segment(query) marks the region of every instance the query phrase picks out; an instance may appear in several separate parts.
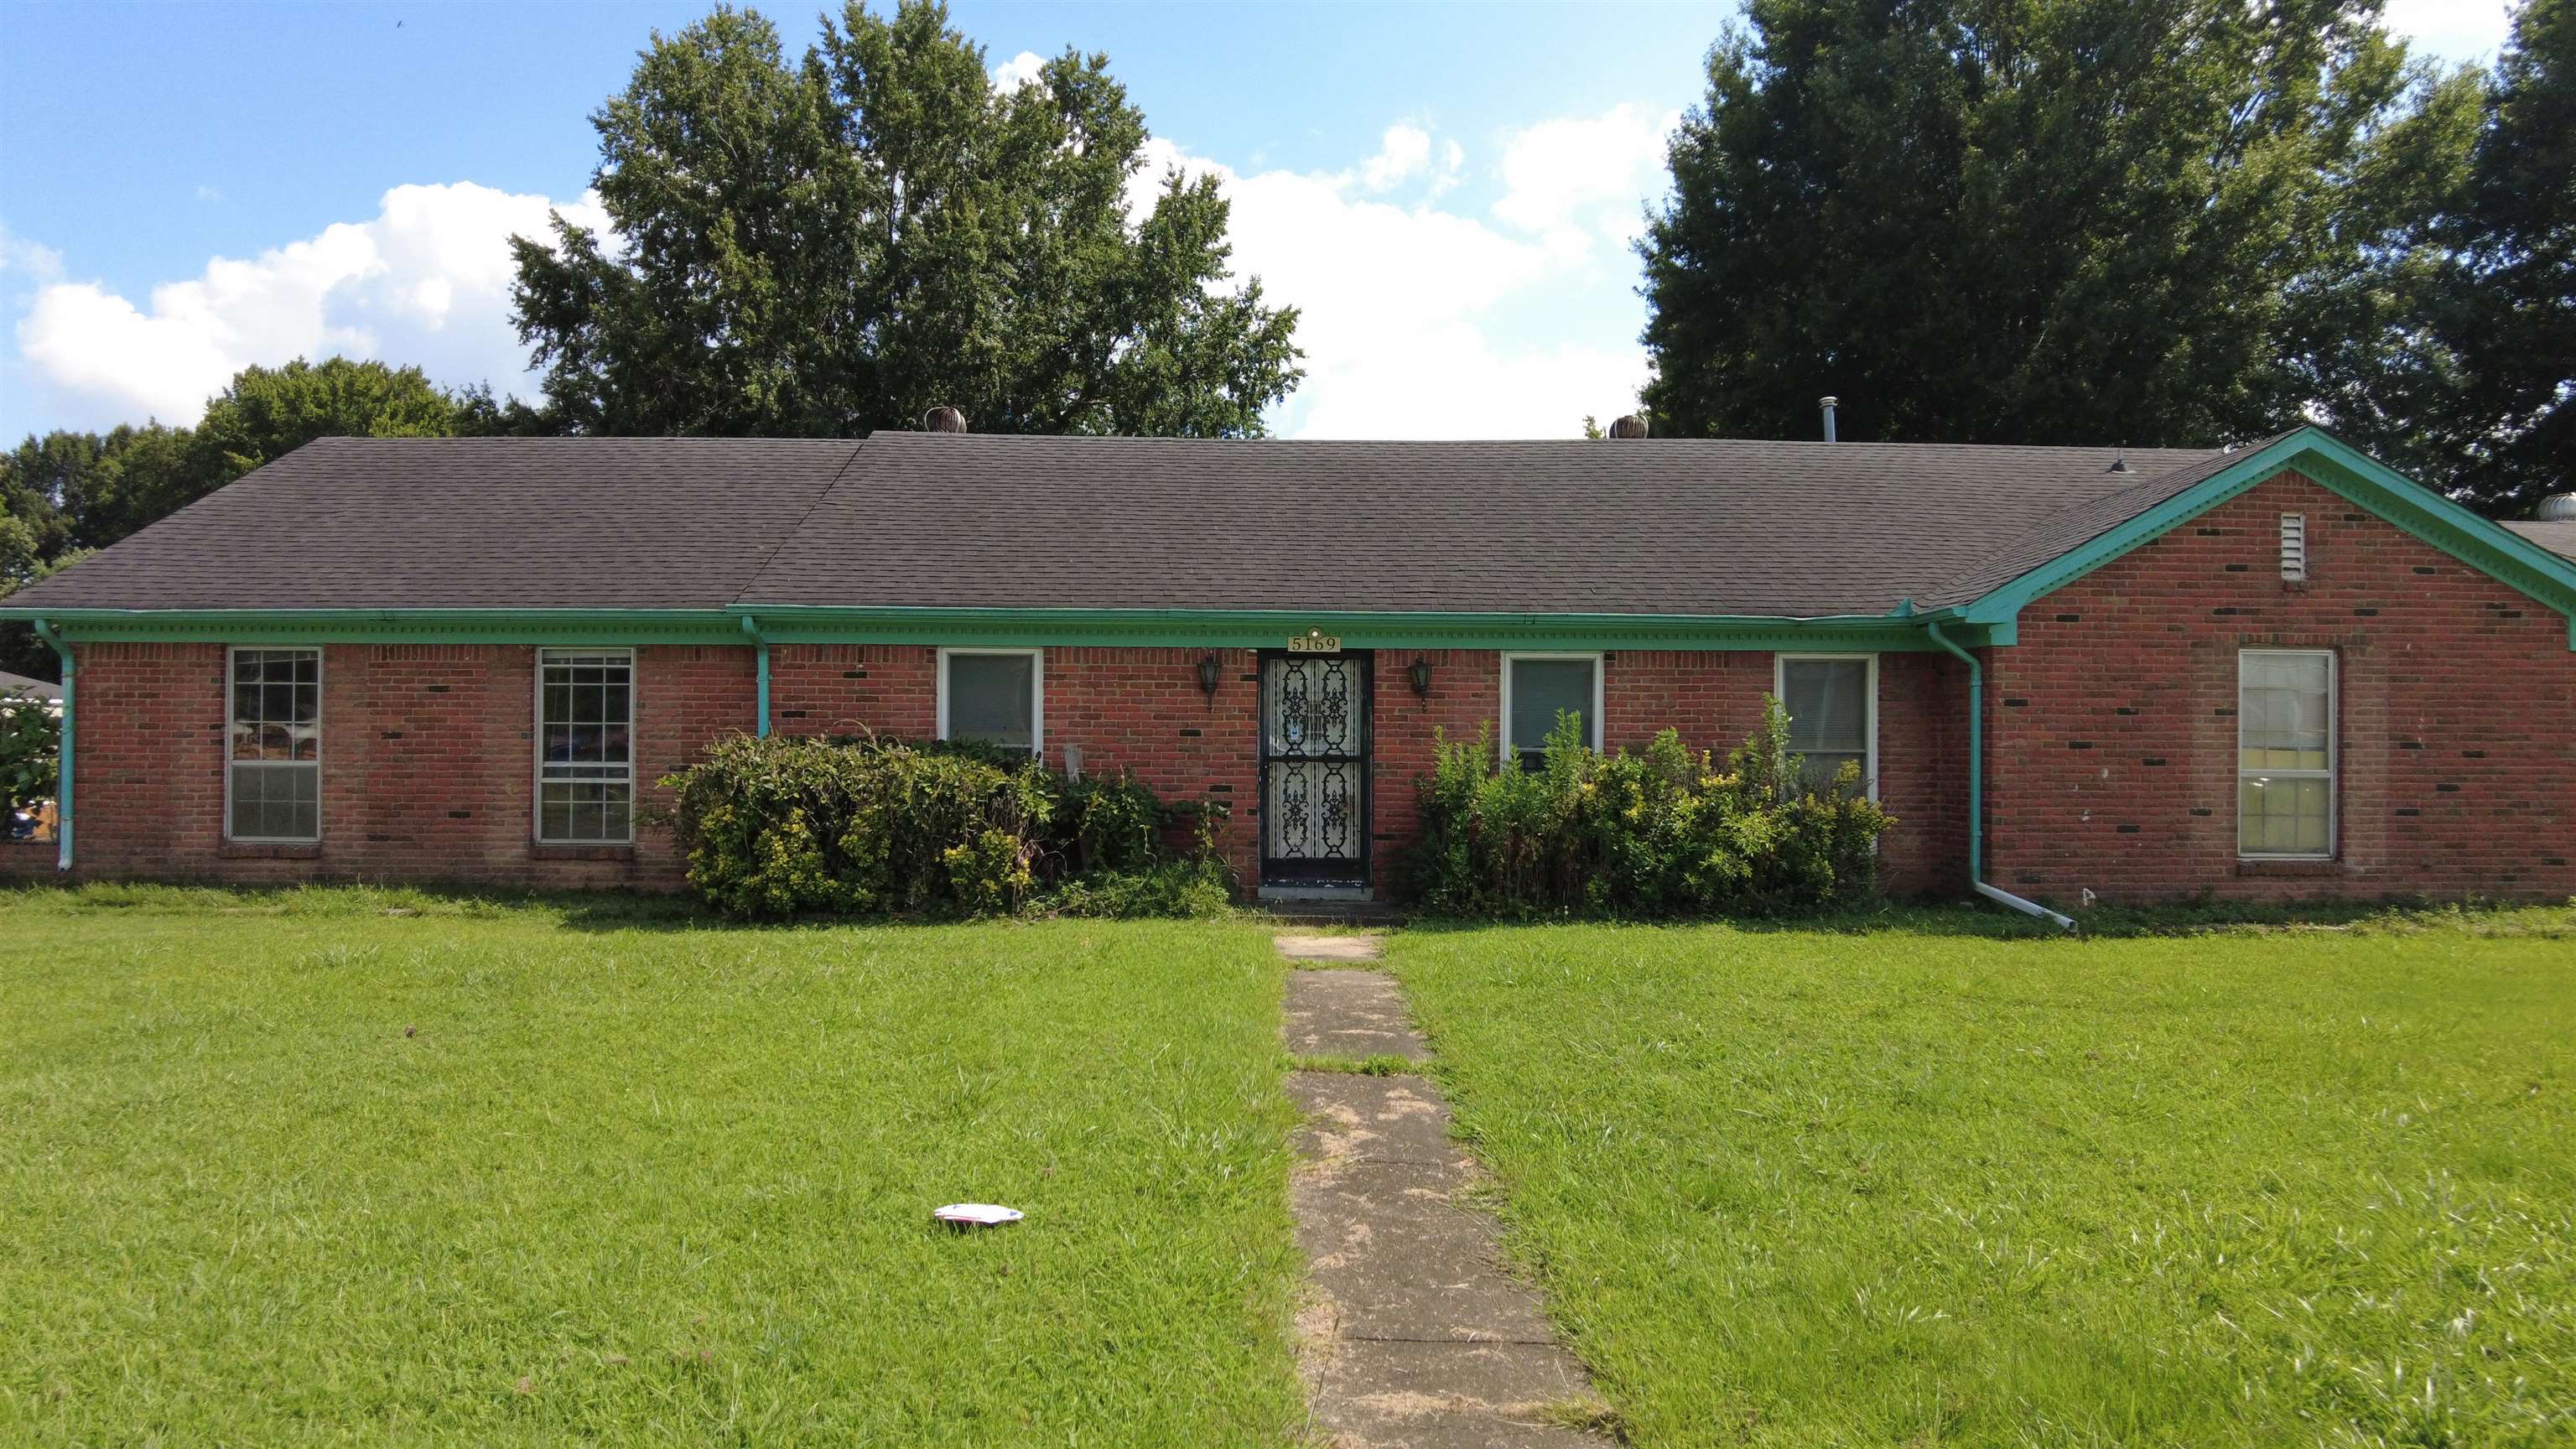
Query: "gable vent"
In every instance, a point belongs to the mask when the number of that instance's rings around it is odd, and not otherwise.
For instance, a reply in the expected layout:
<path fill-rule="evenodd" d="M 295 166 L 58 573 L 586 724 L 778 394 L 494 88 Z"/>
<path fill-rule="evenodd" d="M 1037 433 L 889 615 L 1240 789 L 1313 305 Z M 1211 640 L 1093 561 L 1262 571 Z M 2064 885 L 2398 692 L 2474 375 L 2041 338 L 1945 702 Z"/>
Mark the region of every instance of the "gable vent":
<path fill-rule="evenodd" d="M 2308 555 L 2305 515 L 2298 513 L 2285 513 L 2280 516 L 2280 573 L 2284 582 L 2305 582 L 2308 577 Z"/>

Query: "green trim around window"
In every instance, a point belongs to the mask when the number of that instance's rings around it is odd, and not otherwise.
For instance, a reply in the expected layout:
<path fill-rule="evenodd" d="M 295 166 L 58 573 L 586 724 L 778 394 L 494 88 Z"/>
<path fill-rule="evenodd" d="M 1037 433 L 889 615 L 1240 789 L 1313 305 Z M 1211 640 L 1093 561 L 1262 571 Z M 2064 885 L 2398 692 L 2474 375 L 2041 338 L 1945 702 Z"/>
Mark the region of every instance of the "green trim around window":
<path fill-rule="evenodd" d="M 2434 548 L 2569 616 L 2569 648 L 2576 651 L 2576 562 L 2564 559 L 2386 467 L 2322 429 L 2306 428 L 2252 453 L 2204 482 L 1969 603 L 1947 613 L 1997 632 L 1996 643 L 2011 643 L 2020 609 L 2285 471 L 2296 472 Z"/>

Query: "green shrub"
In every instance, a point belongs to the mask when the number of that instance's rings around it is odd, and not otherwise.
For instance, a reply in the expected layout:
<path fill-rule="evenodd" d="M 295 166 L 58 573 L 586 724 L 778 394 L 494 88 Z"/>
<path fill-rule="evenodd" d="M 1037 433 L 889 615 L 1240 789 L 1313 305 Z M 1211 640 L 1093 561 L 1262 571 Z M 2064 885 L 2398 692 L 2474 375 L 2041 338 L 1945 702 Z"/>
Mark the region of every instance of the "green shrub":
<path fill-rule="evenodd" d="M 993 915 L 1053 907 L 1059 895 L 1077 903 L 1076 913 L 1186 914 L 1211 878 L 1220 897 L 1231 898 L 1231 884 L 1206 844 L 1185 862 L 1166 845 L 1167 830 L 1205 814 L 1203 806 L 1169 806 L 1123 775 L 1063 780 L 1023 754 L 967 745 L 878 740 L 735 737 L 711 746 L 704 760 L 663 780 L 676 796 L 670 814 L 692 886 L 713 905 L 734 915 L 770 917 L 804 914 Z"/>
<path fill-rule="evenodd" d="M 1854 765 L 1822 792 L 1809 789 L 1788 743 L 1788 721 L 1777 700 L 1767 700 L 1765 723 L 1718 768 L 1667 728 L 1641 754 L 1596 752 L 1585 745 L 1579 719 L 1561 716 L 1538 769 L 1500 768 L 1488 733 L 1470 742 L 1438 741 L 1434 771 L 1421 787 L 1422 838 L 1409 858 L 1412 898 L 1426 909 L 1460 915 L 1580 914 L 1643 917 L 1720 914 L 1786 914 L 1823 909 L 1869 893 L 1875 884 L 1876 841 L 1891 818 L 1865 796 Z"/>

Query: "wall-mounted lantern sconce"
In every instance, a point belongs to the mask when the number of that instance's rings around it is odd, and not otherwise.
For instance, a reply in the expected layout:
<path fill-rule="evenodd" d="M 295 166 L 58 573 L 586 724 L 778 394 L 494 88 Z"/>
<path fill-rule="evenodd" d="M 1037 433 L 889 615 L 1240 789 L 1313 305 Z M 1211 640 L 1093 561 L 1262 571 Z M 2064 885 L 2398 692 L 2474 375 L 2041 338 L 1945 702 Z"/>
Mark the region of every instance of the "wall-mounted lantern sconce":
<path fill-rule="evenodd" d="M 1221 666 L 1217 656 L 1212 653 L 1202 659 L 1197 666 L 1197 672 L 1199 685 L 1208 698 L 1211 712 L 1214 698 L 1219 686 Z"/>
<path fill-rule="evenodd" d="M 1431 689 L 1432 665 L 1427 659 L 1418 656 L 1408 667 L 1406 672 L 1411 686 L 1418 698 L 1427 699 Z"/>

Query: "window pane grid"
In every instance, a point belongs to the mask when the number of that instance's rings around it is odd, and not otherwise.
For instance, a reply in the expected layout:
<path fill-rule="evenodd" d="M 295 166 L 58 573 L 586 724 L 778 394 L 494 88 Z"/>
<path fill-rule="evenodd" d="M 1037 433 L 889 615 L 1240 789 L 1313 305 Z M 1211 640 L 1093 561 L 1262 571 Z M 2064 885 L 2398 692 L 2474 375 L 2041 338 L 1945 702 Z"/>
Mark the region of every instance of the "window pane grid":
<path fill-rule="evenodd" d="M 319 836 L 320 651 L 315 649 L 235 649 L 230 652 L 231 678 L 229 703 L 226 834 L 231 840 L 309 842 Z"/>
<path fill-rule="evenodd" d="M 2322 651 L 2250 650 L 2240 654 L 2239 723 L 2239 811 L 2240 855 L 2330 858 L 2334 850 L 2334 679 L 2332 654 Z"/>
<path fill-rule="evenodd" d="M 625 651 L 547 650 L 541 655 L 538 733 L 538 839 L 547 843 L 622 844 L 631 839 L 633 796 L 633 657 Z"/>

